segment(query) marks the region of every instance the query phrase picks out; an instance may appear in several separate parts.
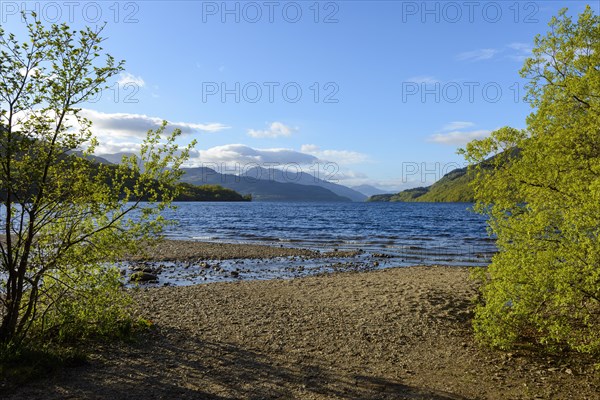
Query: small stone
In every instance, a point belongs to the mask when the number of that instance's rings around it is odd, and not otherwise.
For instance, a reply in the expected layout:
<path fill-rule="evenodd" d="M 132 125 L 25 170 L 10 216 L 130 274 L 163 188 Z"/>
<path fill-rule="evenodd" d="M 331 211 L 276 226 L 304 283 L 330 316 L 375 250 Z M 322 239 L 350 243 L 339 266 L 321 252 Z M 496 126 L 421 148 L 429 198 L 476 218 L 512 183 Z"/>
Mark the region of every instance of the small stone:
<path fill-rule="evenodd" d="M 151 273 L 141 272 L 143 271 L 139 271 L 132 274 L 131 274 L 130 278 L 130 282 L 157 282 L 159 278 L 155 275 Z"/>

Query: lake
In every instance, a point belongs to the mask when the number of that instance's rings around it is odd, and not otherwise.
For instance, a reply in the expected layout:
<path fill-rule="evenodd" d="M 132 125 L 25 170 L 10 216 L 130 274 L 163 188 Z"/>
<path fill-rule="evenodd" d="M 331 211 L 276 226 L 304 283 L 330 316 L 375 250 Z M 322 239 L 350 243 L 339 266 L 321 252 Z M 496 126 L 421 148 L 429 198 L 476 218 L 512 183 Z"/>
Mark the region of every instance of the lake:
<path fill-rule="evenodd" d="M 248 243 L 300 247 L 323 250 L 342 249 L 361 249 L 370 254 L 376 253 L 388 255 L 399 265 L 430 264 L 461 265 L 486 265 L 495 250 L 494 242 L 487 235 L 485 218 L 469 210 L 473 205 L 466 203 L 314 203 L 266 202 L 232 203 L 193 202 L 189 203 L 177 203 L 177 210 L 164 212 L 165 217 L 178 221 L 176 226 L 167 228 L 166 238 L 234 243 Z"/>

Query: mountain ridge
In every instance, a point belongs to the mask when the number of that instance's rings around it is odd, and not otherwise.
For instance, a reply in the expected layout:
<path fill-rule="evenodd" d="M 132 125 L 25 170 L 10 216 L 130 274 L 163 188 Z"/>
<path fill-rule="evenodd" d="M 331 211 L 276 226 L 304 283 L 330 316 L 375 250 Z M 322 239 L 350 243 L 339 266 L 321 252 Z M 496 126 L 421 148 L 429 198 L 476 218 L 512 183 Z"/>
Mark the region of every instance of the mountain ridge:
<path fill-rule="evenodd" d="M 418 187 L 402 191 L 398 193 L 377 195 L 369 197 L 368 202 L 465 202 L 472 203 L 475 201 L 473 189 L 469 186 L 472 180 L 472 173 L 469 167 L 464 167 L 455 169 L 444 175 L 441 179 L 429 186 L 425 187 Z M 520 149 L 516 147 L 512 147 L 492 156 L 481 162 L 478 166 L 482 168 L 484 172 L 492 169 L 496 166 L 502 166 L 514 159 L 520 157 Z"/>
<path fill-rule="evenodd" d="M 350 187 L 350 188 L 363 194 L 368 197 L 375 195 L 383 194 L 387 194 L 389 192 L 386 192 L 386 191 L 371 185 L 365 184 L 361 184 L 363 185 L 351 186 Z"/>
<path fill-rule="evenodd" d="M 291 183 L 308 186 L 318 186 L 329 190 L 339 196 L 348 198 L 353 201 L 358 202 L 362 202 L 367 200 L 368 196 L 353 189 L 346 186 L 327 181 L 301 171 L 285 171 L 275 168 L 268 169 L 260 167 L 253 167 L 240 176 L 263 180 L 273 180 L 282 183 Z"/>
<path fill-rule="evenodd" d="M 474 202 L 474 193 L 469 184 L 471 180 L 468 171 L 468 167 L 453 170 L 446 174 L 439 180 L 431 185 L 426 187 L 418 187 L 409 189 L 393 194 L 384 194 L 371 196 L 367 201 L 372 202 Z"/>
<path fill-rule="evenodd" d="M 215 184 L 235 191 L 244 195 L 251 195 L 253 200 L 260 201 L 298 201 L 315 202 L 320 201 L 348 202 L 353 201 L 346 197 L 337 195 L 330 190 L 316 185 L 305 185 L 287 182 L 278 182 L 274 180 L 257 179 L 253 177 L 241 175 L 222 174 L 210 168 L 204 167 L 196 167 L 192 168 L 181 168 L 184 173 L 180 181 L 196 185 Z"/>

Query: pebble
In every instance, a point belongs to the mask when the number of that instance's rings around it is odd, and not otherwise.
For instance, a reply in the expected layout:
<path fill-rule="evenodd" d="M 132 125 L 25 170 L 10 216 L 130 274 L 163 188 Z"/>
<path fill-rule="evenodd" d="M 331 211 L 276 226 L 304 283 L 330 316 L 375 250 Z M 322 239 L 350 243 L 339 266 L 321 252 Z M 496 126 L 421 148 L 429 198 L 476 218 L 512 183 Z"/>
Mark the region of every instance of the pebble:
<path fill-rule="evenodd" d="M 158 276 L 154 274 L 140 271 L 136 272 L 134 272 L 130 277 L 130 282 L 157 282 L 158 280 Z"/>

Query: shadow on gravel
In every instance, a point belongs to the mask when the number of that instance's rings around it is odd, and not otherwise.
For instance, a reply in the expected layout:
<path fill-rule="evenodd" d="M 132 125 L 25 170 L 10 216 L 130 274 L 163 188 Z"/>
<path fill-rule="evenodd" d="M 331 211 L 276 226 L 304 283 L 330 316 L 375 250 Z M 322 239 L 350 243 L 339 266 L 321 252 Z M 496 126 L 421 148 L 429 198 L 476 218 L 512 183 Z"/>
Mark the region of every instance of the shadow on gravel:
<path fill-rule="evenodd" d="M 345 372 L 343 367 L 319 365 L 317 360 L 306 358 L 291 360 L 281 353 L 263 354 L 224 343 L 207 342 L 200 339 L 191 337 L 180 331 L 163 329 L 149 334 L 139 343 L 132 345 L 107 346 L 96 351 L 101 353 L 100 359 L 94 359 L 84 366 L 65 370 L 57 376 L 33 383 L 10 394 L 6 399 L 222 399 L 329 398 L 352 399 L 426 399 L 437 400 L 464 399 L 457 396 L 410 387 L 399 382 L 368 375 L 355 375 Z"/>
<path fill-rule="evenodd" d="M 432 315 L 451 323 L 456 324 L 456 326 L 470 331 L 471 327 L 471 321 L 474 316 L 473 310 L 474 306 L 473 301 L 451 292 L 432 289 L 431 288 L 421 300 L 430 304 L 432 311 Z"/>

